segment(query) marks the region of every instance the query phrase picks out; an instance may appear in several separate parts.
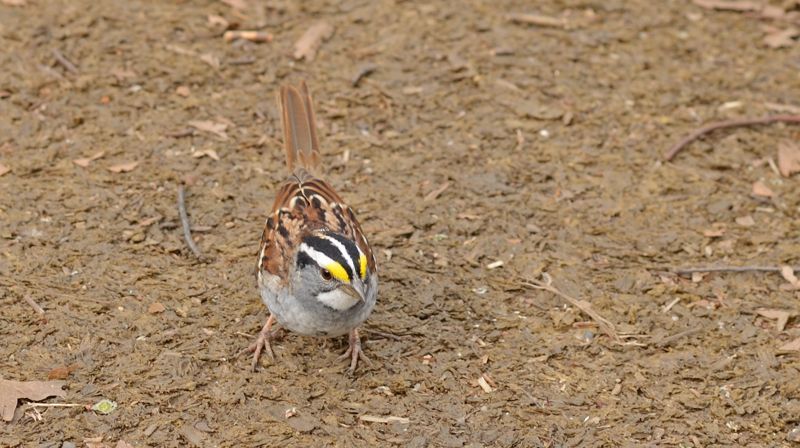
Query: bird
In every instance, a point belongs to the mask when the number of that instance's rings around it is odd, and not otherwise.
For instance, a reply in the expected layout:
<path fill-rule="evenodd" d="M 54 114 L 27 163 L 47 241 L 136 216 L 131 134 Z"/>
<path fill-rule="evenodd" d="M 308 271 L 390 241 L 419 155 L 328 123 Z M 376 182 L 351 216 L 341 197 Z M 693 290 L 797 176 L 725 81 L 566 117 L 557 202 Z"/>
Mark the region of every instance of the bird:
<path fill-rule="evenodd" d="M 260 295 L 270 314 L 255 341 L 247 349 L 253 353 L 251 368 L 256 371 L 261 352 L 265 351 L 274 362 L 274 355 L 271 344 L 274 337 L 272 327 L 276 322 L 293 333 L 308 336 L 332 338 L 348 334 L 348 348 L 337 360 L 350 360 L 349 373 L 354 373 L 360 360 L 369 365 L 371 361 L 363 353 L 358 329 L 371 313 L 376 303 L 378 288 L 378 277 L 376 260 L 353 210 L 331 186 L 320 177 L 321 156 L 312 99 L 306 81 L 301 81 L 298 86 L 283 85 L 278 92 L 284 138 L 284 149 L 289 176 L 277 193 L 261 237 L 256 274 Z"/>

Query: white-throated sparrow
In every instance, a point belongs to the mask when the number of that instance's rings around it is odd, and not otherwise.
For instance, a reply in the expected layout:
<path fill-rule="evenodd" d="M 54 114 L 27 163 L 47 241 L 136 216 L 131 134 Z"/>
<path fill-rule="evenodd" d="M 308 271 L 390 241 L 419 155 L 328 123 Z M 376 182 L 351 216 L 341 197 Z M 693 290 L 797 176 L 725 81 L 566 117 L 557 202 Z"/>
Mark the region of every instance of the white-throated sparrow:
<path fill-rule="evenodd" d="M 349 348 L 339 359 L 350 359 L 350 372 L 354 371 L 360 358 L 368 362 L 362 351 L 357 327 L 363 323 L 375 305 L 377 293 L 377 275 L 375 259 L 353 211 L 327 183 L 317 177 L 320 157 L 315 118 L 311 97 L 304 81 L 297 88 L 287 85 L 280 89 L 279 99 L 282 115 L 286 160 L 290 176 L 277 195 L 263 231 L 258 258 L 257 279 L 261 297 L 271 313 L 257 339 L 249 348 L 253 352 L 252 367 L 255 371 L 261 351 L 265 350 L 274 359 L 270 343 L 272 336 L 271 326 L 276 321 L 289 330 L 304 335 L 323 337 L 334 337 L 349 333 Z"/>

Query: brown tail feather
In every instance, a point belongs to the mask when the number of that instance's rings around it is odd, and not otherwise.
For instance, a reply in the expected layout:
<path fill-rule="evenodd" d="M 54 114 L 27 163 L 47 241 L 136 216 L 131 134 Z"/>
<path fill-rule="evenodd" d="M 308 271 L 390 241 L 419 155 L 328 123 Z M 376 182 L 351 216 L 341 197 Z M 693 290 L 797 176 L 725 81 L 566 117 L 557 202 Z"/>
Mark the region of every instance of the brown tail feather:
<path fill-rule="evenodd" d="M 296 87 L 288 85 L 282 87 L 280 91 L 280 104 L 282 112 L 282 118 L 284 133 L 284 142 L 287 164 L 290 172 L 294 173 L 299 162 L 299 167 L 313 173 L 318 169 L 320 157 L 315 118 L 312 101 L 305 82 L 300 82 L 299 91 Z"/>

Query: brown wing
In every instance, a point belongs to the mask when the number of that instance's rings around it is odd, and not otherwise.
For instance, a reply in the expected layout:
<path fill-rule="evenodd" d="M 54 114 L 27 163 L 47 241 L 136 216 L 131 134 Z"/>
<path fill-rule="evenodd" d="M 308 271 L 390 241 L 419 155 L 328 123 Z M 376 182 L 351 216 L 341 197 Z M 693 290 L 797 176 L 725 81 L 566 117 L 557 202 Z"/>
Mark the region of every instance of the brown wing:
<path fill-rule="evenodd" d="M 329 230 L 343 235 L 353 240 L 367 257 L 370 270 L 375 271 L 375 260 L 368 243 L 351 208 L 345 204 L 340 196 L 323 180 L 312 177 L 303 171 L 294 176 L 282 187 L 277 196 L 270 216 L 266 223 L 262 238 L 259 262 L 259 271 L 286 279 L 291 264 L 294 260 L 294 254 L 302 239 L 310 233 L 321 230 Z"/>

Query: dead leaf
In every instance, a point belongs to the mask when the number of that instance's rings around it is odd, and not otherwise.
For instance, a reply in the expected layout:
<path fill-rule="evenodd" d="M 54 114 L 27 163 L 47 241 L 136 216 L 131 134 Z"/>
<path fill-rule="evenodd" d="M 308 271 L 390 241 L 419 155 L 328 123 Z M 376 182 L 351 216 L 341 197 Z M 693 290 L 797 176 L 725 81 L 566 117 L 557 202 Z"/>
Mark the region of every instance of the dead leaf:
<path fill-rule="evenodd" d="M 426 195 L 423 200 L 425 202 L 429 202 L 434 200 L 442 193 L 450 187 L 450 183 L 449 181 L 444 183 L 439 187 Z"/>
<path fill-rule="evenodd" d="M 207 156 L 211 158 L 216 161 L 219 161 L 220 159 L 216 151 L 212 149 L 204 149 L 206 150 L 197 151 L 192 154 L 193 159 L 194 158 L 200 158 L 206 156 Z"/>
<path fill-rule="evenodd" d="M 188 122 L 188 125 L 197 129 L 201 131 L 212 133 L 216 135 L 223 140 L 229 139 L 225 131 L 227 129 L 228 125 L 224 123 L 219 123 L 211 121 L 204 121 L 194 120 Z"/>
<path fill-rule="evenodd" d="M 751 215 L 748 215 L 744 216 L 735 218 L 735 222 L 741 226 L 746 227 L 750 227 L 756 224 L 755 223 L 755 222 Z"/>
<path fill-rule="evenodd" d="M 210 14 L 206 17 L 210 26 L 215 27 L 217 26 L 223 29 L 227 29 L 229 26 L 229 22 L 223 17 L 218 15 Z"/>
<path fill-rule="evenodd" d="M 800 147 L 796 142 L 784 141 L 779 143 L 778 152 L 778 164 L 779 170 L 782 176 L 787 177 L 791 176 L 793 173 L 800 172 Z"/>
<path fill-rule="evenodd" d="M 760 2 L 741 0 L 694 0 L 692 2 L 701 7 L 708 9 L 732 11 L 740 12 L 757 11 L 762 10 L 762 5 Z"/>
<path fill-rule="evenodd" d="M 773 31 L 766 34 L 763 40 L 767 46 L 774 49 L 778 48 L 789 47 L 794 44 L 794 37 L 800 36 L 800 30 L 794 27 L 790 27 L 786 29 Z"/>
<path fill-rule="evenodd" d="M 139 162 L 129 162 L 115 165 L 108 167 L 108 170 L 112 172 L 117 173 L 129 172 L 133 170 L 138 166 Z"/>
<path fill-rule="evenodd" d="M 52 369 L 48 374 L 48 380 L 63 380 L 67 378 L 73 371 L 77 369 L 78 366 L 75 364 L 71 364 L 73 365 L 59 367 Z"/>
<path fill-rule="evenodd" d="M 758 314 L 768 319 L 776 319 L 776 331 L 783 331 L 788 321 L 795 313 L 790 311 L 777 309 L 772 309 L 760 308 L 756 310 L 757 314 Z"/>
<path fill-rule="evenodd" d="M 117 80 L 117 82 L 121 82 L 127 78 L 136 78 L 136 73 L 132 71 L 120 68 L 116 68 L 111 71 L 111 73 Z"/>
<path fill-rule="evenodd" d="M 781 346 L 781 347 L 777 350 L 786 352 L 793 351 L 800 351 L 800 338 L 796 338 L 796 339 L 785 344 Z"/>
<path fill-rule="evenodd" d="M 223 3 L 235 9 L 242 10 L 247 9 L 248 5 L 246 1 L 244 0 L 221 0 L 222 2 Z"/>
<path fill-rule="evenodd" d="M 23 6 L 27 5 L 27 0 L 0 0 L 0 4 L 1 3 L 8 6 Z"/>
<path fill-rule="evenodd" d="M 73 163 L 81 167 L 87 168 L 90 165 L 92 161 L 99 159 L 105 155 L 105 151 L 99 151 L 89 157 L 85 158 L 81 158 L 73 160 Z"/>
<path fill-rule="evenodd" d="M 64 397 L 67 393 L 61 388 L 65 385 L 65 381 L 27 381 L 23 382 L 0 379 L 0 413 L 4 421 L 11 421 L 19 399 L 26 399 L 34 401 L 39 401 L 52 396 Z"/>
<path fill-rule="evenodd" d="M 796 114 L 800 114 L 800 106 L 798 106 L 787 104 L 775 103 L 769 102 L 765 102 L 764 106 L 769 109 L 776 112 L 783 113 Z"/>
<path fill-rule="evenodd" d="M 11 170 L 12 169 L 1 163 L 0 164 L 0 176 L 2 176 L 10 172 Z"/>
<path fill-rule="evenodd" d="M 752 186 L 752 194 L 755 196 L 766 197 L 771 198 L 775 196 L 775 193 L 761 181 L 756 181 Z"/>
<path fill-rule="evenodd" d="M 211 53 L 205 53 L 199 56 L 200 60 L 206 63 L 217 70 L 220 66 L 220 61 L 218 57 Z"/>
<path fill-rule="evenodd" d="M 148 308 L 148 313 L 153 314 L 158 314 L 164 312 L 166 309 L 164 305 L 158 302 L 153 302 L 155 303 L 150 304 Z"/>
<path fill-rule="evenodd" d="M 326 22 L 322 21 L 311 26 L 295 43 L 294 58 L 298 60 L 303 59 L 307 61 L 312 61 L 315 57 L 318 50 L 324 41 L 328 40 L 333 35 L 334 27 Z"/>
<path fill-rule="evenodd" d="M 134 446 L 128 443 L 123 440 L 119 440 L 115 446 L 115 448 L 134 448 Z"/>
<path fill-rule="evenodd" d="M 781 274 L 786 281 L 795 289 L 800 289 L 800 282 L 794 273 L 793 268 L 789 266 L 781 266 Z"/>
<path fill-rule="evenodd" d="M 724 235 L 726 231 L 725 225 L 715 224 L 711 228 L 703 230 L 703 236 L 711 238 L 716 237 L 720 237 Z"/>

